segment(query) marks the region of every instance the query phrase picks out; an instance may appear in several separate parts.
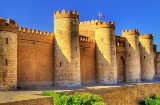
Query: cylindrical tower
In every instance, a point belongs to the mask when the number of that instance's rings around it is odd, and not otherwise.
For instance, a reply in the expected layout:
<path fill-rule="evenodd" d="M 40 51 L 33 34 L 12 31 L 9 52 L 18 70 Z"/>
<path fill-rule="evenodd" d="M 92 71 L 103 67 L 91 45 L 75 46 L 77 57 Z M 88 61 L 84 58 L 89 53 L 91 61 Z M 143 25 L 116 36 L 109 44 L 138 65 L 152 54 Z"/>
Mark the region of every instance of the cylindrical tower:
<path fill-rule="evenodd" d="M 139 36 L 140 46 L 140 54 L 141 70 L 141 77 L 142 81 L 153 81 L 154 77 L 155 77 L 155 73 L 154 60 L 153 45 L 153 38 L 152 34 L 143 34 L 145 35 L 141 35 Z"/>
<path fill-rule="evenodd" d="M 126 52 L 126 61 L 125 65 L 126 71 L 126 82 L 140 82 L 141 80 L 141 75 L 140 62 L 140 58 L 139 43 L 139 31 L 137 30 L 123 30 L 122 32 L 122 36 L 126 38 L 126 44 L 125 42 Z"/>
<path fill-rule="evenodd" d="M 117 83 L 117 72 L 116 55 L 116 50 L 115 33 L 115 26 L 114 22 L 107 22 L 109 23 L 103 22 L 98 22 L 96 25 L 95 33 L 96 47 L 96 63 L 97 79 L 97 83 L 107 84 L 116 83 Z"/>
<path fill-rule="evenodd" d="M 80 58 L 79 39 L 79 21 L 78 23 L 79 16 L 77 12 L 73 12 L 69 10 L 67 13 L 65 10 L 62 10 L 62 12 L 58 11 L 54 13 L 54 27 L 55 39 L 54 43 L 55 51 L 54 49 L 55 57 L 54 55 L 55 60 L 54 79 L 54 85 L 59 86 L 66 86 L 68 87 L 77 86 L 81 85 L 80 74 Z"/>
<path fill-rule="evenodd" d="M 0 28 L 0 90 L 16 90 L 17 88 L 17 36 L 16 31 L 17 23 L 14 21 L 10 19 L 9 18 L 8 23 L 5 23 L 5 19 L 0 18 L 0 26 L 3 26 L 1 27 Z"/>

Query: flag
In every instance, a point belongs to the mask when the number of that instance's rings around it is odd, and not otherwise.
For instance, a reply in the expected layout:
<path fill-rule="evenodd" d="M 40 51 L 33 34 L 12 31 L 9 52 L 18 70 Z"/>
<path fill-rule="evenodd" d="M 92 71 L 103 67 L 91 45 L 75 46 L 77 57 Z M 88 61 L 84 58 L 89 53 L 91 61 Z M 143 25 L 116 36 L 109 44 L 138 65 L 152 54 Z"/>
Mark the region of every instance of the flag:
<path fill-rule="evenodd" d="M 104 18 L 105 16 L 101 13 L 99 11 L 99 17 Z"/>

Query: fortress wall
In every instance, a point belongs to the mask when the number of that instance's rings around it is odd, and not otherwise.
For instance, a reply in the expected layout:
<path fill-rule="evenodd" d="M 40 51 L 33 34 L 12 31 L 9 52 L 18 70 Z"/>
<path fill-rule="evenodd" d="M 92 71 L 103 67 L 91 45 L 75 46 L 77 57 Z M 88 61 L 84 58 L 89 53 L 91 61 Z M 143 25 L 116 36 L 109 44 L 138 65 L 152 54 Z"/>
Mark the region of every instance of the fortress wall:
<path fill-rule="evenodd" d="M 18 46 L 17 49 L 18 54 L 17 58 L 18 62 L 18 86 L 21 87 L 30 87 L 40 85 L 53 85 L 53 58 L 54 54 L 53 53 L 53 43 L 54 35 L 48 32 L 44 32 L 37 30 L 33 30 L 19 27 L 17 31 Z"/>
<path fill-rule="evenodd" d="M 25 87 L 27 86 L 28 87 L 35 85 L 44 85 L 43 83 L 44 81 L 48 83 L 48 84 L 45 85 L 53 85 L 53 58 L 53 41 L 52 43 L 46 42 L 37 42 L 25 40 L 22 40 L 18 39 L 18 86 Z"/>
<path fill-rule="evenodd" d="M 21 30 L 21 31 L 18 32 L 18 49 L 17 47 L 18 53 L 18 75 L 18 86 L 23 87 L 28 87 L 38 85 L 53 85 L 53 58 L 54 54 L 53 53 L 53 39 L 54 37 L 48 34 L 49 35 L 45 34 L 47 35 L 36 33 L 28 33 L 28 32 L 26 29 L 25 32 Z M 45 84 L 43 83 L 46 82 Z"/>
<path fill-rule="evenodd" d="M 95 74 L 96 76 L 95 69 L 95 42 L 80 41 L 80 63 L 81 79 L 81 83 L 82 85 L 95 84 Z"/>
<path fill-rule="evenodd" d="M 89 21 L 79 22 L 79 35 L 83 35 L 91 38 L 91 39 L 95 39 L 95 28 L 96 22 L 100 22 L 97 20 L 93 20 Z"/>
<path fill-rule="evenodd" d="M 5 36 L 12 37 L 14 37 L 15 35 L 12 35 L 11 31 L 12 32 L 16 33 L 16 39 L 17 42 L 12 43 L 12 46 L 16 46 L 16 54 L 15 56 L 13 51 L 12 54 L 14 55 L 10 55 L 15 57 L 17 61 L 17 65 L 16 63 L 17 68 L 13 68 L 12 66 L 12 69 L 17 69 L 17 78 L 15 74 L 16 81 L 18 81 L 18 86 L 24 87 L 32 85 L 32 86 L 37 84 L 42 85 L 43 85 L 45 80 L 46 83 L 45 84 L 48 84 L 53 85 L 53 64 L 54 66 L 53 59 L 53 43 L 54 35 L 48 32 L 45 32 L 37 30 L 18 27 L 18 25 L 14 20 L 8 19 L 8 22 L 6 22 L 6 20 L 2 18 L 0 18 L 0 31 L 6 31 L 9 33 L 7 34 L 1 34 Z M 12 48 L 8 48 L 11 49 L 14 51 Z M 9 51 L 6 52 L 10 53 Z M 9 39 L 10 42 L 10 37 Z"/>

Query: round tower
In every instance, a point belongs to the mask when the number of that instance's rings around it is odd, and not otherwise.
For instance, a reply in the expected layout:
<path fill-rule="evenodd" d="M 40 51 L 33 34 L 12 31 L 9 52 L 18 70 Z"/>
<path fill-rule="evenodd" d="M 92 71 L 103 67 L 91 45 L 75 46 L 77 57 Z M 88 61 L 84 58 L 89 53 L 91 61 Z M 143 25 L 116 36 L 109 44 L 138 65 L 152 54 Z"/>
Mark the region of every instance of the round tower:
<path fill-rule="evenodd" d="M 55 35 L 54 46 L 55 44 L 54 53 L 55 62 L 54 77 L 54 85 L 59 86 L 66 86 L 68 87 L 77 86 L 81 85 L 80 74 L 80 58 L 79 39 L 79 25 L 78 18 L 79 20 L 79 15 L 76 11 L 74 12 L 70 11 L 70 9 L 67 13 L 65 10 L 62 10 L 62 12 L 58 11 L 54 13 L 54 31 Z"/>
<path fill-rule="evenodd" d="M 115 26 L 114 22 L 107 22 L 109 23 L 103 22 L 98 22 L 96 25 L 95 33 L 96 47 L 96 63 L 97 79 L 97 83 L 107 84 L 116 83 L 117 83 L 117 72 L 116 55 L 116 50 L 115 33 Z"/>
<path fill-rule="evenodd" d="M 16 32 L 17 24 L 14 20 L 9 19 L 7 24 L 5 21 L 5 19 L 0 18 L 0 26 L 3 26 L 1 27 L 0 28 L 0 90 L 16 90 L 17 88 L 17 36 Z"/>
<path fill-rule="evenodd" d="M 141 51 L 140 55 L 141 69 L 141 75 L 142 81 L 153 81 L 154 77 L 155 77 L 155 73 L 154 60 L 153 45 L 153 38 L 152 34 L 143 34 L 145 35 L 141 35 L 139 36 L 140 46 L 140 53 Z"/>
<path fill-rule="evenodd" d="M 140 82 L 141 80 L 141 75 L 140 58 L 139 43 L 139 31 L 137 30 L 123 30 L 122 32 L 122 36 L 126 38 L 125 49 L 126 47 L 126 61 L 125 65 L 126 71 L 126 80 L 124 81 L 129 82 Z"/>

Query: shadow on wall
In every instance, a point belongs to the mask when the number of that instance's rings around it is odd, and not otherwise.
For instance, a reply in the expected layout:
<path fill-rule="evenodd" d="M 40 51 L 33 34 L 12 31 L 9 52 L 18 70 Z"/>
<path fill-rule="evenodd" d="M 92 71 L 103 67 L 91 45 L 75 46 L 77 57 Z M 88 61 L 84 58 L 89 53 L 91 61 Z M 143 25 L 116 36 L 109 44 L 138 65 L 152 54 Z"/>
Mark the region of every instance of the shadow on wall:
<path fill-rule="evenodd" d="M 55 53 L 54 58 L 55 58 L 54 65 L 54 85 L 57 86 L 68 86 L 66 87 L 79 86 L 80 84 L 80 61 L 79 57 L 80 57 L 79 53 L 78 53 L 80 49 L 79 48 L 79 47 L 76 48 L 71 50 L 71 51 L 67 49 L 64 49 L 69 46 L 67 45 L 63 46 L 59 46 L 59 45 L 56 39 L 55 40 L 55 50 L 54 48 Z"/>
<path fill-rule="evenodd" d="M 113 55 L 112 56 L 108 56 L 109 52 L 109 50 L 105 49 L 104 51 L 101 50 L 97 44 L 96 45 L 96 77 L 97 83 L 108 84 L 116 83 L 117 81 L 117 73 L 114 72 L 116 71 L 114 71 L 116 67 L 115 64 L 114 58 L 111 57 L 116 56 L 116 52 L 114 51 L 109 53 L 111 54 L 109 55 Z"/>
<path fill-rule="evenodd" d="M 95 71 L 95 42 L 91 43 L 92 42 L 84 42 L 86 41 L 82 42 L 80 40 L 80 61 L 81 77 L 81 84 L 84 85 L 94 84 L 96 83 L 95 74 L 96 76 Z"/>

